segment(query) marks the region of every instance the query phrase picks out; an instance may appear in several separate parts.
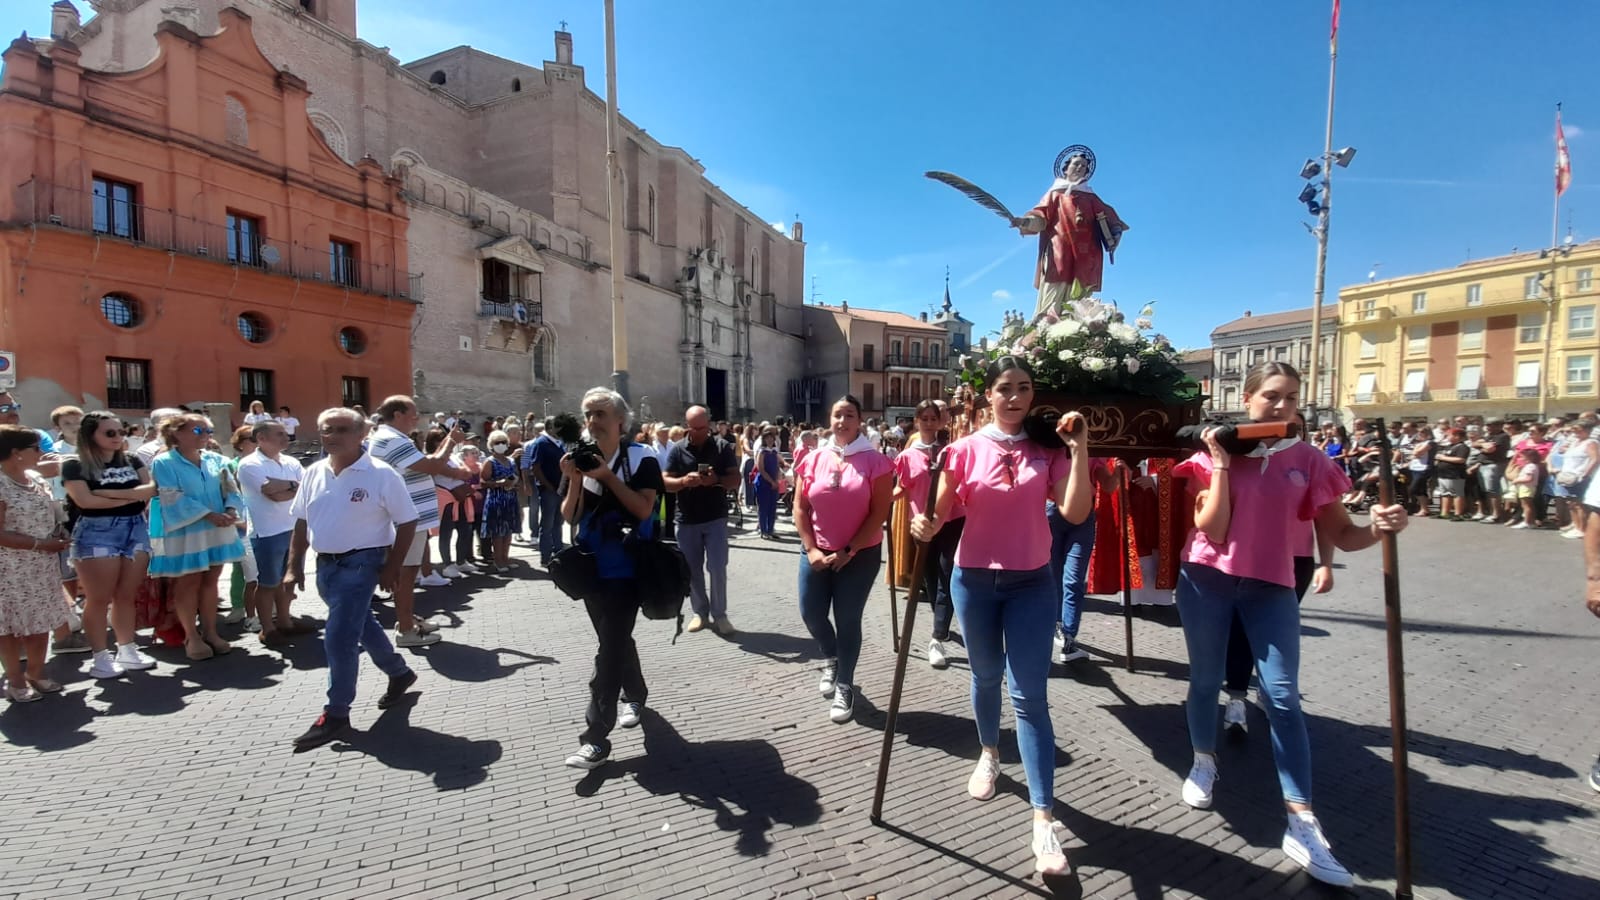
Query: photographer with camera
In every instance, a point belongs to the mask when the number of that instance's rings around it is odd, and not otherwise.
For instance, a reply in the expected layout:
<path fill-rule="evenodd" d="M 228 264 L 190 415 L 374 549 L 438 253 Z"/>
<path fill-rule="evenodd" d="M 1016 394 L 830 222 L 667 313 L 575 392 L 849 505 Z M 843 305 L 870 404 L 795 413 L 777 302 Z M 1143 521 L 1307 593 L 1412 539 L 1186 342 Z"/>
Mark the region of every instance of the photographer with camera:
<path fill-rule="evenodd" d="M 655 500 L 664 487 L 659 461 L 650 448 L 626 439 L 631 411 L 622 395 L 600 386 L 586 392 L 581 405 L 588 439 L 573 442 L 559 464 L 567 483 L 561 516 L 575 527 L 575 543 L 595 559 L 598 583 L 583 599 L 598 640 L 584 730 L 579 751 L 565 759 L 569 767 L 594 770 L 610 756 L 611 745 L 608 736 L 614 726 L 637 727 L 648 694 L 632 633 L 641 607 L 633 557 L 625 541 L 653 539 Z"/>

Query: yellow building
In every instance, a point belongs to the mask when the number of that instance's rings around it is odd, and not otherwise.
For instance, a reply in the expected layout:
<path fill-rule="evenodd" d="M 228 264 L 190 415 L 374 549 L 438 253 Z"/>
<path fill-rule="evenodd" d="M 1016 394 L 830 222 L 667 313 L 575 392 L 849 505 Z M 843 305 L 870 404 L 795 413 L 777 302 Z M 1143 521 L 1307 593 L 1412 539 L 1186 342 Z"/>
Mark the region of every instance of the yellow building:
<path fill-rule="evenodd" d="M 1600 268 L 1600 241 L 1590 241 L 1554 254 L 1529 252 L 1464 263 L 1457 267 L 1347 287 L 1339 291 L 1340 346 L 1337 402 L 1357 416 L 1383 415 L 1411 419 L 1450 416 L 1521 416 L 1568 413 L 1597 407 L 1595 370 L 1600 353 L 1595 320 L 1600 294 L 1594 275 Z"/>

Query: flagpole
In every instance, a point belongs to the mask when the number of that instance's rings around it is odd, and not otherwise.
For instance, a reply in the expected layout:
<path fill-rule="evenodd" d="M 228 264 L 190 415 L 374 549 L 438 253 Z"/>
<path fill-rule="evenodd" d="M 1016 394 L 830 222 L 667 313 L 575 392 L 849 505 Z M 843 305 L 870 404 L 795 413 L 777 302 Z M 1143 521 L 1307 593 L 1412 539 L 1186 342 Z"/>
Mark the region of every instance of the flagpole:
<path fill-rule="evenodd" d="M 1564 137 L 1561 127 L 1562 102 L 1556 105 L 1557 158 L 1553 192 L 1552 238 L 1547 252 L 1551 263 L 1546 301 L 1547 309 L 1544 326 L 1544 338 L 1538 399 L 1538 415 L 1541 422 L 1545 420 L 1547 409 L 1547 401 L 1551 386 L 1550 369 L 1554 329 L 1558 300 L 1558 262 L 1561 255 L 1561 246 L 1559 242 L 1559 207 L 1562 190 L 1562 173 Z"/>
<path fill-rule="evenodd" d="M 1331 179 L 1333 166 L 1333 125 L 1337 56 L 1337 34 L 1339 11 L 1339 0 L 1334 0 L 1330 44 L 1330 62 L 1325 141 L 1321 206 L 1316 234 L 1318 242 L 1317 261 L 1314 288 L 1314 306 L 1311 329 L 1311 348 L 1306 380 L 1306 384 L 1314 419 L 1322 404 L 1322 395 L 1319 383 L 1322 365 L 1321 327 L 1322 323 L 1331 196 Z"/>

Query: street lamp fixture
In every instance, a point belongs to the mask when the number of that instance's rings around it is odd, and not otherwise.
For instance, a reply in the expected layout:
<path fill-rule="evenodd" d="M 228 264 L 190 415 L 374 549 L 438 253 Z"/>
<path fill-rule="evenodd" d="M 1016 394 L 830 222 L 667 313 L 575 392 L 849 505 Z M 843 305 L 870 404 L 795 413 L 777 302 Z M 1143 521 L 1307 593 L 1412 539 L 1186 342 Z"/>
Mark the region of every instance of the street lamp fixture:
<path fill-rule="evenodd" d="M 1332 156 L 1332 161 L 1342 168 L 1347 168 L 1357 152 L 1357 149 L 1353 147 L 1345 147 L 1336 152 Z"/>
<path fill-rule="evenodd" d="M 1300 177 L 1309 181 L 1321 174 L 1322 168 L 1320 163 L 1313 159 L 1308 159 L 1305 163 L 1300 171 Z"/>

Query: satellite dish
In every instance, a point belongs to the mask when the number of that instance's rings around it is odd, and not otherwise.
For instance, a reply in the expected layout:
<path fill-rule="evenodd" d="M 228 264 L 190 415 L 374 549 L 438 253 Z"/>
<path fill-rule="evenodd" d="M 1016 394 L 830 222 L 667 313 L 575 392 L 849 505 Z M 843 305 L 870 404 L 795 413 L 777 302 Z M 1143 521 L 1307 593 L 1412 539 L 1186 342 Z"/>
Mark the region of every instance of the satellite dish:
<path fill-rule="evenodd" d="M 267 265 L 275 265 L 280 261 L 281 257 L 279 252 L 275 246 L 268 245 L 261 248 L 260 253 L 261 258 Z"/>

